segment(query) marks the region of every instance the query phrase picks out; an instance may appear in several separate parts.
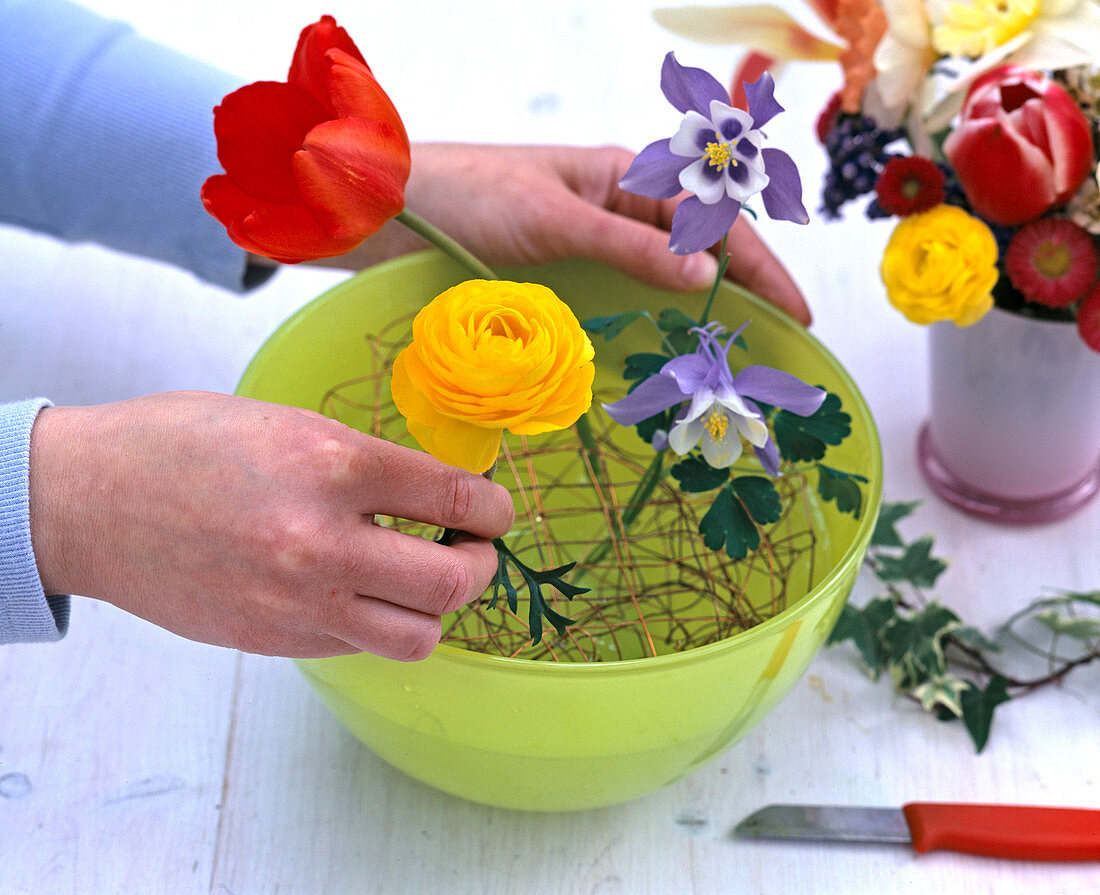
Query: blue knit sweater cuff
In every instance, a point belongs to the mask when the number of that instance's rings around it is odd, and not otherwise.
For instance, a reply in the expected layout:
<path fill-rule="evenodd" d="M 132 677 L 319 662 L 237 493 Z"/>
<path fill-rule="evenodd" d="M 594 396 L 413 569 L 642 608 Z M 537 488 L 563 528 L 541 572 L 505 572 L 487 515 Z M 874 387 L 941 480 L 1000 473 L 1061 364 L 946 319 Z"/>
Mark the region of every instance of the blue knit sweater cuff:
<path fill-rule="evenodd" d="M 40 580 L 31 541 L 29 496 L 30 448 L 31 429 L 39 411 L 50 404 L 48 400 L 39 398 L 0 406 L 0 643 L 23 641 L 54 641 L 67 632 L 70 604 L 69 596 L 46 596 Z"/>

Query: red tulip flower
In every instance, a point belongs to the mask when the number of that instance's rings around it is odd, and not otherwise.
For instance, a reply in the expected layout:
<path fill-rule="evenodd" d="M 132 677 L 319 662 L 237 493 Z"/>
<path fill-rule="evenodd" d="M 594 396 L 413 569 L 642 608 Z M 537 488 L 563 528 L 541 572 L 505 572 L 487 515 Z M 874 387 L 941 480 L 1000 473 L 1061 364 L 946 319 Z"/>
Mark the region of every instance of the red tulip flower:
<path fill-rule="evenodd" d="M 974 83 L 966 97 L 959 124 L 944 143 L 944 153 L 956 172 L 973 210 L 985 220 L 1002 225 L 1019 225 L 1035 219 L 1049 209 L 1067 201 L 1081 185 L 1093 165 L 1093 143 L 1088 120 L 1069 94 L 1060 86 L 1039 73 L 1008 64 L 988 72 Z"/>
<path fill-rule="evenodd" d="M 206 209 L 225 226 L 232 241 L 247 250 L 288 264 L 347 253 L 402 210 L 410 165 L 409 140 L 396 109 L 375 78 L 352 40 L 330 15 L 302 30 L 286 82 L 263 81 L 250 84 L 226 96 L 213 113 L 219 160 L 227 173 L 208 178 L 201 191 Z"/>

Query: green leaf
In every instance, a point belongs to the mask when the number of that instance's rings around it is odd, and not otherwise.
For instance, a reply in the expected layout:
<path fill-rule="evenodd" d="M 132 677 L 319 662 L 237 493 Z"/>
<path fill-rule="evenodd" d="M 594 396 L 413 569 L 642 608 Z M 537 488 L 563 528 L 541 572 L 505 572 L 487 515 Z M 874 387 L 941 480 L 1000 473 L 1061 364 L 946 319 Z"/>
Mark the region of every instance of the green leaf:
<path fill-rule="evenodd" d="M 964 693 L 973 686 L 969 683 L 953 675 L 947 674 L 927 681 L 913 690 L 913 695 L 919 699 L 925 711 L 931 712 L 938 707 L 945 709 L 952 715 L 956 717 L 963 717 L 962 697 Z"/>
<path fill-rule="evenodd" d="M 659 312 L 657 319 L 658 326 L 665 332 L 671 332 L 678 329 L 689 329 L 698 325 L 696 321 L 679 308 L 666 308 Z"/>
<path fill-rule="evenodd" d="M 991 678 L 984 692 L 973 685 L 962 694 L 961 703 L 963 721 L 978 753 L 982 752 L 988 741 L 994 712 L 997 707 L 1010 699 L 1007 689 L 1007 681 L 1003 676 L 998 675 Z"/>
<path fill-rule="evenodd" d="M 762 526 L 776 522 L 782 516 L 782 504 L 778 493 L 771 479 L 763 476 L 751 476 L 745 475 L 733 479 L 730 486 L 734 494 L 740 499 L 753 521 Z"/>
<path fill-rule="evenodd" d="M 837 395 L 829 393 L 820 408 L 811 416 L 803 417 L 785 410 L 777 411 L 773 421 L 776 444 L 782 457 L 791 462 L 817 461 L 823 458 L 828 445 L 839 445 L 851 432 L 851 417 L 841 410 L 841 400 Z"/>
<path fill-rule="evenodd" d="M 988 638 L 976 628 L 968 625 L 961 625 L 952 630 L 951 635 L 952 639 L 979 650 L 994 652 L 1001 652 L 1001 646 Z"/>
<path fill-rule="evenodd" d="M 660 372 L 661 368 L 671 359 L 667 356 L 662 354 L 642 352 L 629 355 L 625 358 L 625 367 L 623 375 L 624 379 L 645 379 Z"/>
<path fill-rule="evenodd" d="M 872 679 L 878 679 L 884 664 L 884 659 L 878 632 L 896 616 L 896 603 L 891 598 L 879 597 L 869 602 L 862 610 L 849 603 L 845 605 L 837 622 L 828 639 L 830 645 L 851 639 L 858 650 L 862 662 Z"/>
<path fill-rule="evenodd" d="M 904 553 L 899 558 L 878 554 L 875 573 L 884 582 L 907 581 L 919 588 L 931 588 L 947 566 L 945 562 L 931 556 L 933 541 L 932 536 L 926 536 L 906 546 Z"/>
<path fill-rule="evenodd" d="M 725 547 L 726 553 L 734 560 L 741 560 L 760 545 L 759 534 L 750 516 L 742 504 L 735 496 L 730 484 L 726 484 L 718 493 L 712 505 L 700 522 L 699 529 L 705 544 L 709 549 L 717 551 Z"/>
<path fill-rule="evenodd" d="M 872 534 L 871 545 L 887 547 L 903 547 L 904 543 L 894 526 L 902 519 L 913 513 L 922 501 L 912 501 L 910 502 L 895 502 L 882 504 L 877 522 Z"/>
<path fill-rule="evenodd" d="M 639 310 L 630 310 L 619 314 L 595 317 L 588 319 L 582 323 L 583 328 L 589 332 L 596 334 L 602 334 L 609 341 L 615 338 L 630 324 L 642 316 L 643 312 Z"/>
<path fill-rule="evenodd" d="M 1065 636 L 1087 641 L 1100 638 L 1100 618 L 1068 615 L 1055 609 L 1048 609 L 1035 614 L 1034 619 L 1046 627 L 1057 636 Z"/>
<path fill-rule="evenodd" d="M 665 308 L 658 314 L 657 325 L 667 334 L 666 339 L 677 354 L 685 354 L 694 350 L 697 344 L 697 336 L 689 330 L 698 325 L 696 321 L 677 308 Z"/>
<path fill-rule="evenodd" d="M 882 630 L 880 639 L 887 658 L 887 664 L 898 688 L 902 690 L 910 690 L 927 681 L 941 677 L 946 671 L 946 661 L 943 649 L 943 641 L 959 624 L 958 615 L 940 604 L 934 602 L 907 617 L 898 616 Z"/>
<path fill-rule="evenodd" d="M 868 481 L 865 477 L 832 469 L 822 464 L 818 464 L 819 477 L 818 484 L 818 495 L 825 501 L 834 501 L 839 512 L 848 513 L 858 520 L 862 510 L 862 491 L 859 485 Z"/>
<path fill-rule="evenodd" d="M 497 585 L 503 587 L 508 597 L 509 608 L 515 613 L 517 605 L 517 594 L 509 579 L 507 566 L 510 562 L 521 575 L 527 585 L 529 601 L 528 626 L 534 644 L 541 642 L 543 627 L 543 619 L 550 621 L 561 637 L 565 635 L 567 627 L 575 622 L 555 611 L 544 598 L 542 591 L 544 585 L 552 586 L 568 599 L 590 590 L 566 582 L 563 576 L 573 569 L 576 563 L 571 562 L 559 567 L 543 571 L 536 571 L 527 566 L 512 553 L 500 538 L 492 540 L 498 556 L 498 570 L 494 580 L 494 594 L 489 607 L 495 606 L 498 594 Z"/>
<path fill-rule="evenodd" d="M 711 490 L 724 484 L 729 479 L 729 468 L 716 469 L 697 456 L 691 455 L 676 463 L 670 468 L 670 472 L 678 481 L 682 490 L 691 493 L 696 493 Z"/>
<path fill-rule="evenodd" d="M 505 592 L 508 606 L 513 613 L 518 611 L 518 597 L 517 592 L 510 579 L 508 571 L 508 554 L 502 551 L 497 550 L 497 572 L 492 582 L 493 590 L 493 595 L 488 605 L 490 609 L 496 608 L 499 592 L 502 587 Z"/>

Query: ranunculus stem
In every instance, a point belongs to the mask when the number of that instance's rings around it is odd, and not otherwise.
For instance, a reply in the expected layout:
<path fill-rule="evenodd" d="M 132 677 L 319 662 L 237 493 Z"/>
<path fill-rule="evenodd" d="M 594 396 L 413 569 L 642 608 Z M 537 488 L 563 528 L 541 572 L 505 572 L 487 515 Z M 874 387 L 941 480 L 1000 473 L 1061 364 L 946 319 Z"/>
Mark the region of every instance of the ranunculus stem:
<path fill-rule="evenodd" d="M 499 279 L 495 272 L 483 262 L 436 226 L 405 208 L 394 218 L 412 231 L 419 235 L 465 267 L 478 278 L 493 280 Z"/>

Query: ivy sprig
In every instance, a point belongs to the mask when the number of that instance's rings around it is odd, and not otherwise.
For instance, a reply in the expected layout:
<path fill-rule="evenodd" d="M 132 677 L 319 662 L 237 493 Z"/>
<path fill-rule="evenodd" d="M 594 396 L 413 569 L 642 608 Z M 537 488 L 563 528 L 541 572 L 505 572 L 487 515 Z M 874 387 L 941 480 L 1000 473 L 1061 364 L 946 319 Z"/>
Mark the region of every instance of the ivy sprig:
<path fill-rule="evenodd" d="M 942 721 L 961 720 L 979 754 L 988 742 L 996 709 L 1010 700 L 1059 681 L 1076 668 L 1100 659 L 1100 592 L 1063 591 L 1034 600 L 1005 620 L 994 638 L 963 622 L 954 610 L 927 595 L 949 564 L 933 554 L 934 539 L 927 535 L 907 543 L 897 530 L 897 524 L 916 510 L 919 502 L 884 503 L 874 531 L 866 563 L 883 590 L 860 607 L 846 604 L 827 642 L 831 645 L 851 640 L 866 671 L 874 681 L 887 673 L 897 691 L 909 697 Z M 1037 677 L 1014 676 L 997 662 L 1007 640 L 1047 658 L 1050 671 Z M 1021 631 L 1027 625 L 1046 631 L 1047 647 L 1040 646 Z M 1068 653 L 1057 650 L 1068 641 L 1072 645 Z"/>

